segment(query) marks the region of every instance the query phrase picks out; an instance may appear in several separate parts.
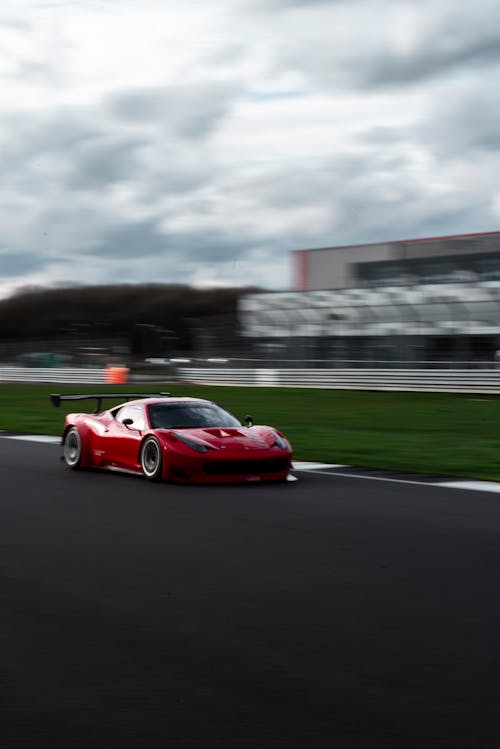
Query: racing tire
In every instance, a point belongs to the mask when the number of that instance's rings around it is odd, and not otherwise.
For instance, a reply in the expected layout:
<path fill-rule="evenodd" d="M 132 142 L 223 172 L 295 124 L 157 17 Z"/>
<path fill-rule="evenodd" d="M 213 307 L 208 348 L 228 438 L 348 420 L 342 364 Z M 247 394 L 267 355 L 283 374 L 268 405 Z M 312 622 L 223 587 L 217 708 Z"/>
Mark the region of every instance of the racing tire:
<path fill-rule="evenodd" d="M 151 481 L 160 481 L 162 478 L 162 471 L 163 467 L 161 447 L 158 441 L 155 437 L 148 437 L 142 445 L 140 459 L 142 471 L 146 478 Z"/>
<path fill-rule="evenodd" d="M 75 427 L 71 427 L 65 435 L 63 445 L 63 457 L 67 467 L 73 470 L 79 469 L 82 455 L 82 442 L 81 437 L 78 431 Z"/>

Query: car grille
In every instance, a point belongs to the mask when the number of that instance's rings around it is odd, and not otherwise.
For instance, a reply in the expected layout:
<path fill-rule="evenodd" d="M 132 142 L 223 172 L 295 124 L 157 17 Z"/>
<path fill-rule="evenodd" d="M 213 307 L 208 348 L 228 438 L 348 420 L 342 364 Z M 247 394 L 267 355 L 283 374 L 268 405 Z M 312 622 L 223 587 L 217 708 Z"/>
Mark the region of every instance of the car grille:
<path fill-rule="evenodd" d="M 287 458 L 274 458 L 265 460 L 245 460 L 223 461 L 216 461 L 204 463 L 203 467 L 206 473 L 210 475 L 226 475 L 263 474 L 283 471 L 288 468 L 289 462 Z"/>

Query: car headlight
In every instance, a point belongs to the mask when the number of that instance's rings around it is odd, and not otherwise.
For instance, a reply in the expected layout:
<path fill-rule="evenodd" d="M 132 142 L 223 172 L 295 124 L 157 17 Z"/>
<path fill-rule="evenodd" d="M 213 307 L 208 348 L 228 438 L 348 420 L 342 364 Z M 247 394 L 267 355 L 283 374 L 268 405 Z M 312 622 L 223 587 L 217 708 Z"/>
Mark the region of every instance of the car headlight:
<path fill-rule="evenodd" d="M 175 433 L 176 438 L 183 443 L 197 452 L 202 453 L 206 453 L 209 449 L 207 446 L 190 439 L 187 437 L 178 433 Z"/>
<path fill-rule="evenodd" d="M 276 434 L 275 435 L 275 440 L 273 444 L 273 446 L 277 446 L 282 449 L 287 449 L 287 446 L 288 447 L 286 442 L 280 435 Z"/>

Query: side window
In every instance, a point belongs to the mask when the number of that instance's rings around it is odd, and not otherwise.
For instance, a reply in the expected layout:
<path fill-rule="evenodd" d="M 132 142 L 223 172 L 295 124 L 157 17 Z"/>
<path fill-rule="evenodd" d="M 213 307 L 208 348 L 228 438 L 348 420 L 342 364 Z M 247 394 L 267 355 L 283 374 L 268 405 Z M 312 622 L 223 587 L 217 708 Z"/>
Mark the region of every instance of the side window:
<path fill-rule="evenodd" d="M 124 406 L 115 414 L 116 420 L 122 423 L 126 419 L 132 419 L 133 423 L 131 426 L 135 429 L 140 430 L 144 430 L 146 427 L 145 416 L 142 407 L 138 406 Z"/>

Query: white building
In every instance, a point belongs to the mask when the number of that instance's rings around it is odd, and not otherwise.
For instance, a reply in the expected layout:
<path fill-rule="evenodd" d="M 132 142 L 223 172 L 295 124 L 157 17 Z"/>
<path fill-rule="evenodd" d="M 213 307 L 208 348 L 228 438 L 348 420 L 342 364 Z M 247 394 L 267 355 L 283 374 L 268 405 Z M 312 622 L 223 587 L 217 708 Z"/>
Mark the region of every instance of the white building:
<path fill-rule="evenodd" d="M 294 276 L 294 289 L 298 291 L 350 288 L 361 286 L 393 285 L 406 284 L 410 281 L 421 283 L 451 281 L 466 277 L 474 277 L 486 280 L 500 280 L 500 232 L 484 233 L 386 242 L 382 243 L 297 250 L 292 252 Z"/>

